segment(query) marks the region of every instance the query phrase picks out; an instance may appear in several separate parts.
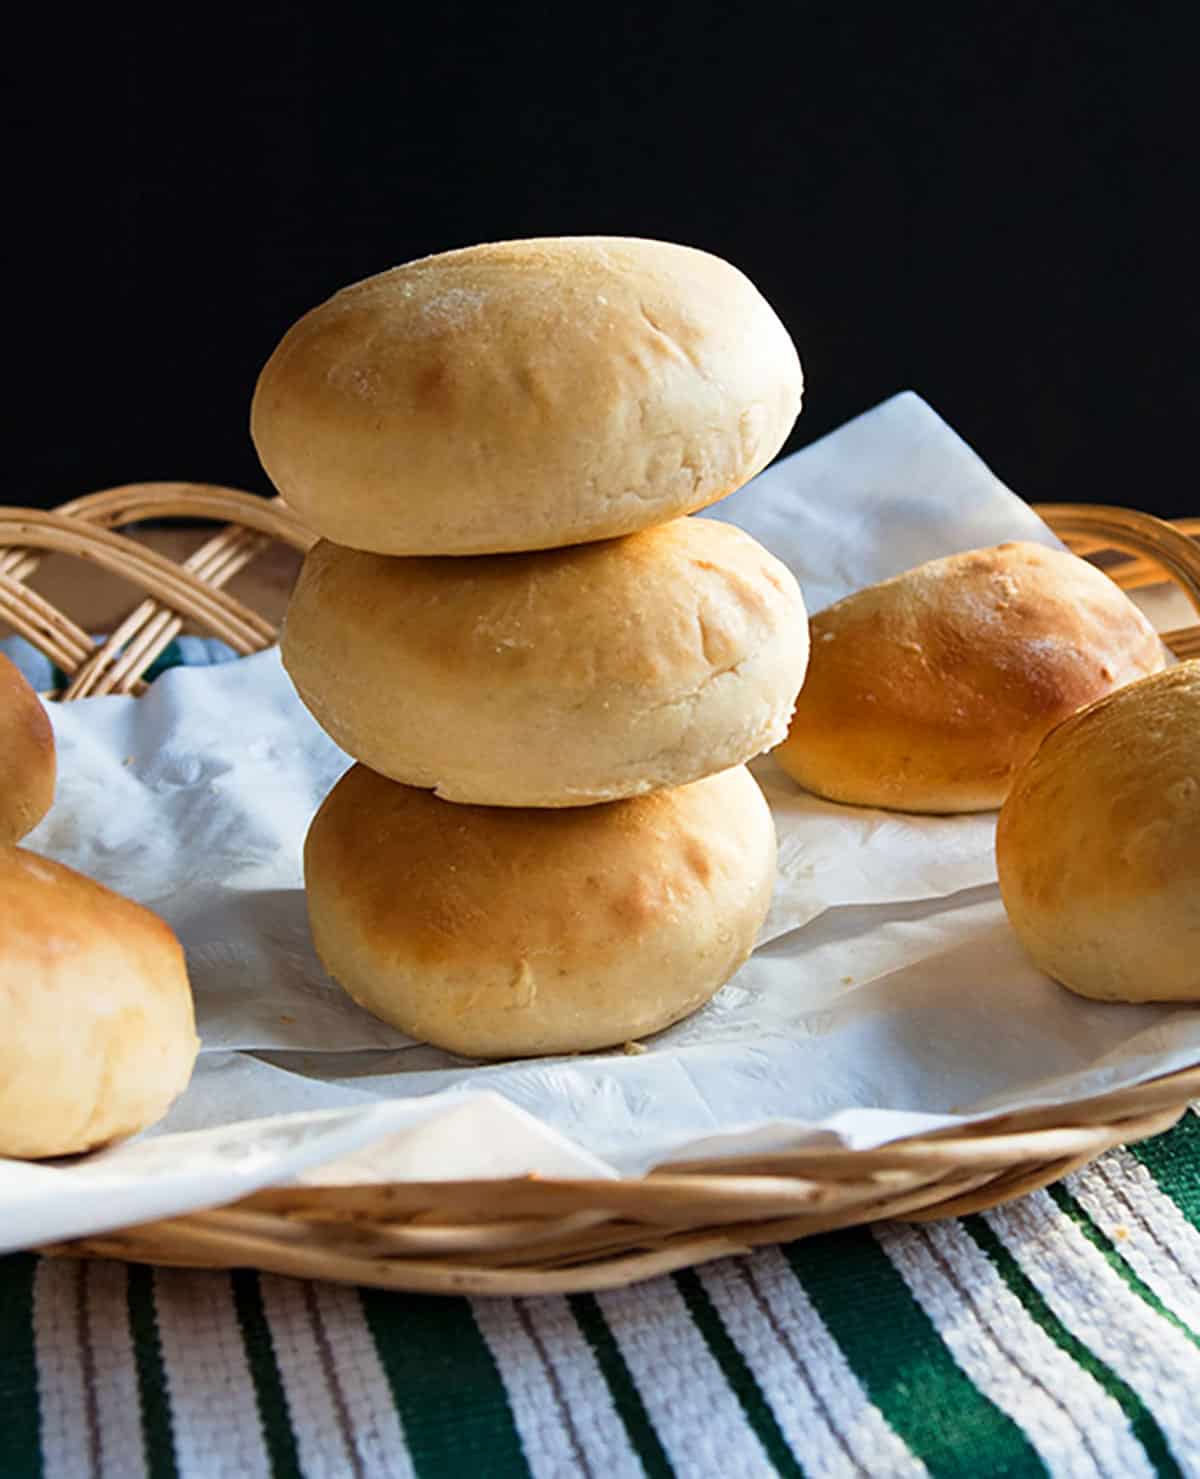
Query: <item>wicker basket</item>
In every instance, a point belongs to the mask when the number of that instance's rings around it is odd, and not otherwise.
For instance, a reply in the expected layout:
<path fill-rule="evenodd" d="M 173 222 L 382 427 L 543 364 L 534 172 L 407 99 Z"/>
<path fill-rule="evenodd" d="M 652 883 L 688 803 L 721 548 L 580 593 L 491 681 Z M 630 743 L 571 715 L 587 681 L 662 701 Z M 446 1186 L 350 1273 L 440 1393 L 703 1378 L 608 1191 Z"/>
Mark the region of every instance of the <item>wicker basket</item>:
<path fill-rule="evenodd" d="M 265 1190 L 230 1205 L 56 1246 L 44 1251 L 193 1267 L 249 1266 L 284 1274 L 431 1293 L 538 1294 L 606 1289 L 768 1243 L 887 1218 L 932 1219 L 991 1207 L 1054 1181 L 1114 1146 L 1167 1130 L 1200 1092 L 1199 1067 L 1083 1103 L 1005 1115 L 965 1130 L 930 1134 L 862 1152 L 822 1149 L 674 1164 L 637 1179 L 610 1181 L 540 1179 L 291 1187 Z M 270 623 L 223 590 L 229 579 L 275 539 L 304 550 L 312 538 L 282 505 L 228 489 L 186 484 L 157 484 L 117 489 L 75 501 L 52 513 L 8 509 L 0 518 L 0 619 L 38 646 L 66 675 L 64 701 L 99 693 L 140 691 L 147 668 L 184 626 L 222 638 L 242 654 L 266 648 L 277 636 Z M 1200 520 L 1171 525 L 1143 513 L 1056 504 L 1038 510 L 1073 550 L 1096 558 L 1127 589 L 1173 580 L 1200 613 L 1200 556 L 1190 537 Z M 72 554 L 125 576 L 145 596 L 102 646 L 25 583 L 47 550 Z M 213 519 L 226 526 L 179 565 L 115 531 L 142 520 Z M 1200 625 L 1163 633 L 1177 656 L 1200 655 Z"/>

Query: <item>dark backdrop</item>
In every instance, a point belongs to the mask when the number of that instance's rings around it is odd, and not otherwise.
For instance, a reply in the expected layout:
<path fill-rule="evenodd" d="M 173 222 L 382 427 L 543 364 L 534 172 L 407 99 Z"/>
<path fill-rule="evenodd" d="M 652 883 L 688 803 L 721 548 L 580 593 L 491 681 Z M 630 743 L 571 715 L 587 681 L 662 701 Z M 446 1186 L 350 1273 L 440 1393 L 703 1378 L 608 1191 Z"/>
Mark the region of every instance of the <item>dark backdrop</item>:
<path fill-rule="evenodd" d="M 438 6 L 305 7 L 249 3 L 235 27 L 214 27 L 197 6 L 148 17 L 102 8 L 91 20 L 48 7 L 12 61 L 17 128 L 9 130 L 10 366 L 15 372 L 4 501 L 46 504 L 117 482 L 157 478 L 207 479 L 266 490 L 245 427 L 254 376 L 281 334 L 300 313 L 345 283 L 413 256 L 481 239 L 601 231 L 675 238 L 727 255 L 759 283 L 793 333 L 808 375 L 808 400 L 788 448 L 800 446 L 900 388 L 916 388 L 1027 498 L 1129 503 L 1169 513 L 1200 510 L 1191 472 L 1197 337 L 1195 79 L 1183 8 L 1020 4 L 950 7 L 951 25 L 916 6 L 723 5 L 667 0 L 635 10 L 539 3 L 487 9 L 450 0 Z"/>

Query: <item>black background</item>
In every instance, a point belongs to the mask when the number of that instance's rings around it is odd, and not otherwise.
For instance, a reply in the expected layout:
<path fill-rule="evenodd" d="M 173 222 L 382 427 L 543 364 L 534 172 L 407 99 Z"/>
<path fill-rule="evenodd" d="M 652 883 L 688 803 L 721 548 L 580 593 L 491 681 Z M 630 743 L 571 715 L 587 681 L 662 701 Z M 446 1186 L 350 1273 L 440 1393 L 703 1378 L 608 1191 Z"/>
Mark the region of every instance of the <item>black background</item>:
<path fill-rule="evenodd" d="M 257 369 L 298 314 L 346 283 L 416 255 L 486 239 L 583 231 L 658 236 L 695 244 L 731 258 L 759 284 L 795 336 L 808 377 L 807 403 L 788 448 L 800 446 L 901 388 L 915 388 L 1026 498 L 1123 503 L 1173 514 L 1200 510 L 1192 473 L 1196 359 L 1195 72 L 1185 9 L 1081 5 L 978 7 L 756 5 L 746 9 L 671 0 L 637 9 L 532 5 L 493 10 L 451 1 L 434 8 L 249 5 L 235 26 L 213 26 L 201 9 L 45 14 L 10 60 L 16 127 L 9 129 L 9 398 L 6 502 L 46 505 L 117 482 L 168 477 L 267 489 L 247 434 L 247 410 Z"/>

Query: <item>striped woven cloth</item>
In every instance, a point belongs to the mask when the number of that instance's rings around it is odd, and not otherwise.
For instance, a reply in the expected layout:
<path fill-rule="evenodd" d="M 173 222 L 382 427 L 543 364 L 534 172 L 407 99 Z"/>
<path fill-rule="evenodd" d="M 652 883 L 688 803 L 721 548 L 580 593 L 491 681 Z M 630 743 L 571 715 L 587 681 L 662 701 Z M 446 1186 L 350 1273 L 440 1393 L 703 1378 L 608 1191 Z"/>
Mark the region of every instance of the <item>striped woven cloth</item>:
<path fill-rule="evenodd" d="M 250 1272 L 204 1273 L 13 1256 L 0 1262 L 0 1476 L 385 1476 L 752 1476 L 1065 1475 L 1200 1475 L 1200 1119 L 1192 1112 L 1165 1137 L 1109 1155 L 1049 1190 L 985 1214 L 923 1226 L 884 1224 L 767 1249 L 617 1292 L 566 1298 L 446 1300 L 306 1283 Z"/>

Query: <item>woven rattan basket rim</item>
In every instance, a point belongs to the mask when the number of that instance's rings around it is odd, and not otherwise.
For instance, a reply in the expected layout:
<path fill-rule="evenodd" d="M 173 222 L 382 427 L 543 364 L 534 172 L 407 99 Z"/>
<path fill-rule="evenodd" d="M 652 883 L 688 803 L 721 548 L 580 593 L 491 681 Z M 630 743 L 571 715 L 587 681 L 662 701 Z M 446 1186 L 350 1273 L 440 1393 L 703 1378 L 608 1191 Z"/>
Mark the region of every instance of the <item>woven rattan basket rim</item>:
<path fill-rule="evenodd" d="M 1006 1116 L 942 1136 L 922 1136 L 863 1152 L 800 1150 L 768 1158 L 735 1157 L 703 1167 L 668 1167 L 639 1179 L 579 1181 L 532 1177 L 509 1180 L 281 1187 L 255 1193 L 234 1204 L 46 1248 L 47 1253 L 200 1268 L 253 1267 L 266 1272 L 423 1293 L 489 1295 L 567 1294 L 613 1288 L 761 1246 L 884 1219 L 926 1220 L 980 1211 L 1044 1187 L 1114 1147 L 1164 1132 L 1200 1093 L 1200 1068 L 1192 1068 L 1100 1100 Z"/>
<path fill-rule="evenodd" d="M 46 1253 L 205 1268 L 249 1267 L 301 1277 L 428 1293 L 516 1295 L 592 1291 L 616 1287 L 754 1247 L 886 1218 L 926 1219 L 963 1214 L 1002 1203 L 1047 1184 L 1111 1148 L 1165 1131 L 1200 1094 L 1199 1066 L 1086 1101 L 1042 1106 L 860 1152 L 820 1145 L 779 1153 L 676 1163 L 636 1179 L 589 1181 L 528 1177 L 511 1180 L 296 1186 L 262 1189 L 233 1204 L 50 1247 Z M 279 502 L 194 484 L 147 484 L 106 491 L 47 514 L 22 509 L 0 512 L 0 613 L 64 668 L 70 681 L 62 697 L 140 689 L 142 674 L 186 619 L 217 635 L 237 634 L 239 652 L 267 646 L 276 633 L 225 595 L 221 586 L 274 537 L 303 550 L 313 539 Z M 1037 510 L 1077 554 L 1121 553 L 1107 571 L 1127 590 L 1170 579 L 1200 611 L 1200 554 L 1191 540 L 1200 520 L 1169 524 L 1137 511 L 1055 504 Z M 43 609 L 24 582 L 47 547 L 110 561 L 147 594 L 102 649 L 63 612 Z M 174 577 L 129 537 L 108 531 L 150 517 L 215 518 L 226 524 Z M 1163 634 L 1179 657 L 1200 656 L 1200 625 Z"/>

